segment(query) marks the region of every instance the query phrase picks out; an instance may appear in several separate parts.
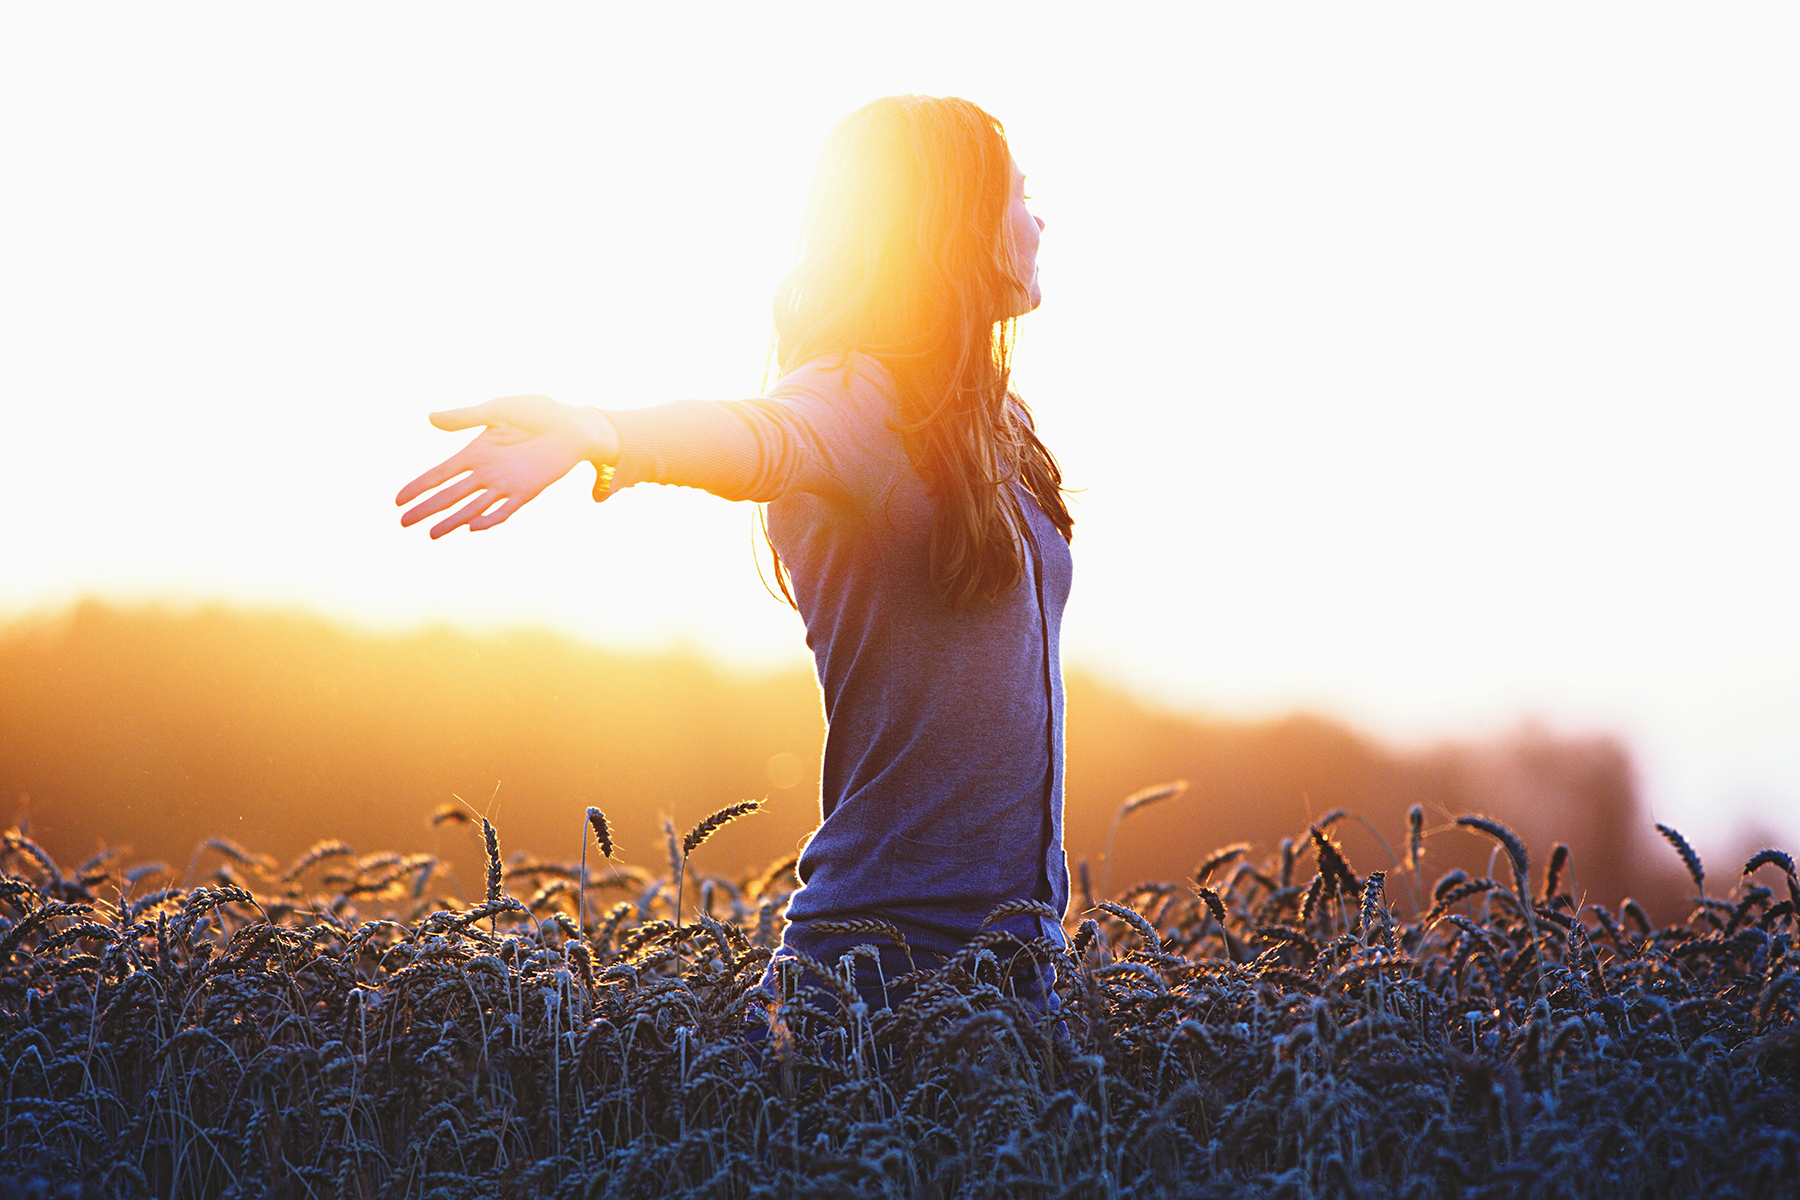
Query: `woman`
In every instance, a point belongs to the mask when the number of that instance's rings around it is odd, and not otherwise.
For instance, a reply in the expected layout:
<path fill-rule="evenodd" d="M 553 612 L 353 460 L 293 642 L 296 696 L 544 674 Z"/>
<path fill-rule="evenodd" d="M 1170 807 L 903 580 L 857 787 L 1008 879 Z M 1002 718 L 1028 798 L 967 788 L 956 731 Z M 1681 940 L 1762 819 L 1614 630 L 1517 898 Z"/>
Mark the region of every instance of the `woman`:
<path fill-rule="evenodd" d="M 870 936 L 832 930 L 834 923 L 879 917 L 900 927 L 920 965 L 940 961 L 967 943 L 996 904 L 1030 898 L 1063 912 L 1069 883 L 1062 848 L 1063 697 L 1057 640 L 1070 578 L 1070 521 L 1058 468 L 1008 384 L 1012 320 L 1039 305 L 1036 257 L 1043 222 L 1032 215 L 1000 123 L 966 100 L 906 96 L 879 100 L 842 120 L 824 147 L 806 217 L 801 260 L 775 297 L 779 384 L 755 401 L 681 401 L 638 410 L 582 409 L 527 395 L 432 415 L 439 429 L 487 428 L 471 444 L 400 491 L 399 505 L 441 487 L 402 516 L 406 526 L 459 505 L 430 534 L 493 528 L 584 459 L 597 467 L 596 501 L 642 481 L 698 486 L 728 499 L 763 502 L 782 589 L 804 618 L 829 721 L 822 777 L 822 823 L 802 854 L 782 947 L 827 961 Z M 996 923 L 1012 933 L 1062 942 L 1059 923 L 1025 912 Z M 1033 972 L 1020 990 L 1044 1004 L 1043 977 Z M 884 948 L 883 973 L 906 969 L 906 959 Z"/>

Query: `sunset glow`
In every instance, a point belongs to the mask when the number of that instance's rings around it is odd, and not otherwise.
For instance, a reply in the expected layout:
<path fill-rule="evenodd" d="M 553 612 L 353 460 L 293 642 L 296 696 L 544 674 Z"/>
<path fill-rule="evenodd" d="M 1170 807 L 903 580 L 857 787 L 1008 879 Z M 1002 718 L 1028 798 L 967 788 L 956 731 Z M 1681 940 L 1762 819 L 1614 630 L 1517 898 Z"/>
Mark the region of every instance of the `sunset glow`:
<path fill-rule="evenodd" d="M 1074 488 L 1076 578 L 1064 659 L 1185 708 L 1245 715 L 1312 707 L 1409 743 L 1541 719 L 1558 729 L 1619 731 L 1637 753 L 1654 813 L 1717 845 L 1749 825 L 1800 835 L 1800 563 L 1796 551 L 1800 296 L 1800 92 L 1794 10 L 1523 6 L 1483 13 L 1422 6 L 1141 10 L 1133 19 L 990 16 L 889 23 L 826 6 L 657 19 L 591 8 L 119 9 L 100 19 L 50 7 L 0 17 L 0 147 L 12 182 L 0 198 L 3 464 L 27 515 L 5 534 L 0 606 L 17 614 L 99 596 L 307 608 L 372 626 L 544 624 L 613 646 L 690 643 L 737 664 L 805 663 L 801 624 L 758 581 L 755 510 L 691 491 L 643 487 L 596 509 L 584 467 L 497 531 L 433 541 L 399 525 L 394 490 L 465 440 L 430 428 L 425 413 L 527 390 L 606 408 L 760 392 L 769 348 L 769 296 L 791 264 L 813 156 L 835 119 L 871 98 L 900 91 L 966 95 L 1002 119 L 1040 217 L 1043 308 L 1019 322 L 1017 381 Z"/>

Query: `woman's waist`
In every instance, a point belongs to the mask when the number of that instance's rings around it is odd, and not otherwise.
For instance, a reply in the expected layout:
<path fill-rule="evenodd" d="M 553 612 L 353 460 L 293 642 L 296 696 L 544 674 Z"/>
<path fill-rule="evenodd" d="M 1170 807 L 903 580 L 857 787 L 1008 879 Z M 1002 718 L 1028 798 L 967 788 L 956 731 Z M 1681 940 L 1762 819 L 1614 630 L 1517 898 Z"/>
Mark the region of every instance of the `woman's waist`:
<path fill-rule="evenodd" d="M 1017 763 L 976 764 L 950 757 L 885 758 L 872 763 L 835 760 L 828 741 L 821 786 L 822 823 L 807 850 L 832 848 L 866 858 L 882 853 L 936 862 L 999 860 L 1043 840 L 1049 820 L 1060 808 L 1061 776 L 1041 739 L 1034 745 L 1021 746 Z"/>
<path fill-rule="evenodd" d="M 1060 912 L 1067 899 L 1067 872 L 1058 825 L 1043 809 L 1034 807 L 1010 819 L 981 824 L 962 820 L 954 830 L 909 822 L 889 827 L 829 817 L 808 843 L 798 868 L 803 885 L 789 906 L 789 921 L 845 919 L 876 912 L 894 913 L 965 940 L 997 906 L 1012 901 L 1033 900 L 1053 905 Z"/>

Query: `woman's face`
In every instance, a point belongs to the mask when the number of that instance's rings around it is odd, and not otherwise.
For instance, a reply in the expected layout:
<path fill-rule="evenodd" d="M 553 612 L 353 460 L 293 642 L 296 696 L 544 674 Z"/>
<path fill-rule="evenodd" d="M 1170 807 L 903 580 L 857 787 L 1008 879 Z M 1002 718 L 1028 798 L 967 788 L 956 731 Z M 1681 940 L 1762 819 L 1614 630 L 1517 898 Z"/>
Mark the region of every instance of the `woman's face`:
<path fill-rule="evenodd" d="M 1015 162 L 1012 166 L 1012 188 L 1004 229 L 1010 241 L 1016 265 L 1016 276 L 1025 283 L 1024 291 L 1017 297 L 1015 310 L 1006 316 L 1017 316 L 1035 310 L 1041 302 L 1041 291 L 1038 278 L 1037 255 L 1044 222 L 1030 212 L 1025 191 L 1025 177 Z"/>

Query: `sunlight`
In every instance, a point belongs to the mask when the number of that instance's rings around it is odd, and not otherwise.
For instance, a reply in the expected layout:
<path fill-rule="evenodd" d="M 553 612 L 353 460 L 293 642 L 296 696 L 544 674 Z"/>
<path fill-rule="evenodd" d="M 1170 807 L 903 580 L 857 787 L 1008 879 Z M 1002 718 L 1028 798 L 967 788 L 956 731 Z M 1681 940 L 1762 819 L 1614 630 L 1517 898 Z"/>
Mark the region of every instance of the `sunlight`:
<path fill-rule="evenodd" d="M 0 147 L 22 184 L 0 200 L 10 230 L 0 314 L 12 344 L 0 369 L 11 434 L 0 454 L 32 517 L 9 530 L 0 605 L 31 609 L 90 593 L 307 607 L 373 625 L 542 623 L 616 646 L 692 643 L 736 663 L 804 663 L 800 623 L 758 583 L 751 509 L 648 486 L 595 510 L 583 467 L 499 531 L 430 541 L 398 526 L 394 488 L 461 442 L 427 425 L 425 412 L 526 390 L 611 408 L 760 391 L 769 349 L 769 296 L 790 265 L 814 154 L 835 119 L 874 96 L 906 90 L 966 94 L 1004 120 L 1042 217 L 1044 309 L 1021 322 L 1017 379 L 1075 488 L 1077 579 L 1066 656 L 1183 706 L 1257 715 L 1306 704 L 1417 741 L 1536 714 L 1572 729 L 1623 729 L 1645 755 L 1652 801 L 1713 838 L 1748 820 L 1794 828 L 1800 627 L 1793 623 L 1794 318 L 1800 173 L 1790 153 L 1800 101 L 1784 45 L 1746 13 L 1693 16 L 1527 7 L 1496 16 L 1399 7 L 1383 15 L 1158 9 L 1096 26 L 959 14 L 962 43 L 832 7 L 682 21 L 561 7 L 497 15 L 400 7 L 344 14 L 120 10 L 94 25 L 47 10 L 5 17 L 0 90 L 11 113 Z"/>

